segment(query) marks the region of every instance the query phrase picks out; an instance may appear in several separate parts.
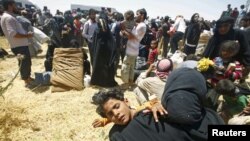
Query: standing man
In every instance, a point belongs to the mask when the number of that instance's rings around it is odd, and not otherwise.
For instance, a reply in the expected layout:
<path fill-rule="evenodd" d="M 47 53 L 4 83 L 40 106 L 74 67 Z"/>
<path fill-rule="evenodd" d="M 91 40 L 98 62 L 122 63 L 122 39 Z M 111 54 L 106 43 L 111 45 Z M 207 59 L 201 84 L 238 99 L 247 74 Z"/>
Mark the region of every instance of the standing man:
<path fill-rule="evenodd" d="M 87 39 L 89 52 L 90 53 L 90 57 L 91 65 L 93 64 L 93 46 L 92 48 L 93 40 L 93 35 L 98 26 L 97 25 L 96 20 L 95 22 L 96 16 L 96 11 L 94 9 L 90 9 L 89 12 L 89 19 L 84 25 L 83 33 L 83 37 L 85 37 Z"/>
<path fill-rule="evenodd" d="M 121 30 L 122 34 L 128 37 L 126 52 L 126 53 L 122 66 L 121 75 L 122 79 L 125 84 L 125 86 L 124 84 L 125 89 L 131 85 L 132 85 L 134 78 L 134 70 L 136 59 L 139 53 L 139 46 L 140 42 L 144 36 L 146 32 L 146 25 L 144 22 L 147 16 L 147 13 L 145 9 L 144 8 L 142 9 L 137 10 L 136 15 L 136 21 L 137 25 L 132 29 L 132 32 L 129 32 L 125 30 Z"/>
<path fill-rule="evenodd" d="M 32 85 L 32 80 L 30 76 L 31 72 L 31 59 L 29 50 L 28 45 L 29 45 L 28 38 L 31 38 L 34 34 L 31 32 L 26 33 L 22 26 L 17 20 L 14 14 L 18 12 L 18 10 L 14 0 L 3 0 L 4 13 L 1 19 L 1 26 L 6 37 L 10 45 L 12 52 L 16 55 L 20 54 L 24 55 L 24 59 L 20 60 L 19 61 L 21 78 L 25 81 L 25 85 L 27 88 L 31 88 L 35 85 Z"/>
<path fill-rule="evenodd" d="M 182 40 L 183 37 L 186 29 L 186 24 L 183 16 L 182 15 L 178 15 L 175 20 L 175 22 L 173 26 L 176 30 L 176 31 L 172 37 L 170 41 L 171 51 L 172 54 L 174 54 L 176 50 L 180 49 L 178 47 L 178 43 L 181 39 Z"/>
<path fill-rule="evenodd" d="M 169 50 L 168 49 L 168 45 L 170 40 L 170 36 L 168 32 L 170 30 L 171 24 L 169 22 L 169 16 L 165 16 L 163 25 L 162 26 L 162 30 L 163 34 L 162 32 L 163 38 L 163 51 L 162 56 L 163 58 L 167 58 L 167 54 Z"/>

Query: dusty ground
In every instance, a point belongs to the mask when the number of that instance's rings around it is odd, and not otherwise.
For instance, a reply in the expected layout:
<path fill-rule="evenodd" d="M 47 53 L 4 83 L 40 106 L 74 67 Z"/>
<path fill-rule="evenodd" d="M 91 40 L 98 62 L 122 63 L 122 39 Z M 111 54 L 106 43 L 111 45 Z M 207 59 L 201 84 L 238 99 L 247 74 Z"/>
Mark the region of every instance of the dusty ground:
<path fill-rule="evenodd" d="M 108 132 L 112 124 L 109 125 L 103 128 L 94 129 L 91 124 L 94 119 L 99 117 L 95 112 L 95 106 L 91 102 L 92 95 L 99 90 L 96 88 L 90 87 L 80 91 L 72 91 L 57 93 L 51 93 L 50 87 L 40 87 L 32 91 L 25 88 L 22 80 L 20 80 L 20 76 L 18 76 L 13 83 L 4 94 L 4 99 L 0 96 L 0 141 L 71 141 L 69 140 L 78 141 L 104 141 L 108 140 Z M 11 53 L 6 59 L 0 59 L 0 88 L 5 87 L 14 76 L 18 69 L 17 60 Z M 46 44 L 43 48 L 44 52 L 37 57 L 32 59 L 32 74 L 35 72 L 43 72 L 44 70 L 43 64 L 46 48 Z M 135 106 L 137 103 L 133 94 L 131 91 L 126 91 L 125 94 Z M 11 52 L 5 39 L 0 36 L 0 47 L 6 48 L 10 54 Z M 121 85 L 121 79 L 116 78 L 117 82 Z"/>

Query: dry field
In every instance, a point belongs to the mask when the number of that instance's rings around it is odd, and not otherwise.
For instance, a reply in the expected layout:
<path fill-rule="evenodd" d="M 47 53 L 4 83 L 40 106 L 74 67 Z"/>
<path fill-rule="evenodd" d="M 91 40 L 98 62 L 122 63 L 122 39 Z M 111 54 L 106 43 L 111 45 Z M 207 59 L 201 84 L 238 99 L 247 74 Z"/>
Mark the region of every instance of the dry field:
<path fill-rule="evenodd" d="M 99 88 L 88 87 L 81 91 L 72 91 L 56 93 L 51 93 L 50 87 L 39 87 L 32 91 L 25 88 L 22 80 L 20 80 L 20 76 L 18 76 L 13 83 L 4 94 L 4 98 L 0 97 L 0 141 L 107 141 L 109 129 L 111 128 L 112 124 L 105 127 L 96 129 L 91 126 L 91 124 L 94 119 L 99 117 L 95 112 L 95 106 L 91 103 L 91 99 L 94 93 L 98 91 Z M 0 36 L 0 47 L 7 49 L 10 54 L 6 59 L 0 59 L 0 88 L 5 87 L 14 76 L 18 69 L 17 60 L 12 54 L 5 39 Z M 37 57 L 32 59 L 32 74 L 35 72 L 43 72 L 44 70 L 43 64 L 46 50 L 46 45 L 44 45 L 42 54 Z M 125 94 L 135 106 L 137 103 L 133 94 L 131 91 L 126 91 Z M 121 79 L 116 78 L 117 82 L 121 85 Z"/>

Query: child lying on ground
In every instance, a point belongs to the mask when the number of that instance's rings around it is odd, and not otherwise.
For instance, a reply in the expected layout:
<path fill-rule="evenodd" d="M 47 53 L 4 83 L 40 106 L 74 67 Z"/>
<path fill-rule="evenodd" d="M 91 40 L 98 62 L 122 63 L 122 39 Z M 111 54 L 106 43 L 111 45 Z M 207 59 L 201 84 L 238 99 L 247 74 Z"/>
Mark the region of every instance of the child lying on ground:
<path fill-rule="evenodd" d="M 132 106 L 128 106 L 136 112 L 134 113 L 137 113 L 145 109 L 152 109 L 152 107 L 156 104 L 160 103 L 160 102 L 155 95 L 152 95 L 150 98 L 151 100 L 147 102 L 144 103 L 136 108 Z M 96 118 L 92 124 L 93 127 L 95 128 L 99 127 L 103 127 L 112 122 L 109 120 L 108 119 L 108 118 L 98 118 L 97 120 Z M 125 99 L 126 102 L 129 102 L 127 101 L 129 100 Z M 166 110 L 165 112 L 167 113 Z"/>

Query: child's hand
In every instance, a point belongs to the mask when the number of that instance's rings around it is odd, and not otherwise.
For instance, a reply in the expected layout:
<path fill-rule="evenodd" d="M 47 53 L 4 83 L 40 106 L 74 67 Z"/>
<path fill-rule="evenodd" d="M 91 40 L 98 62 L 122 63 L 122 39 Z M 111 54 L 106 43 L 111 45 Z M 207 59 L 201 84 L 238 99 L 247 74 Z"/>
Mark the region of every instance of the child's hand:
<path fill-rule="evenodd" d="M 148 69 L 149 70 L 151 71 L 155 69 L 156 65 L 154 63 L 150 65 Z"/>

